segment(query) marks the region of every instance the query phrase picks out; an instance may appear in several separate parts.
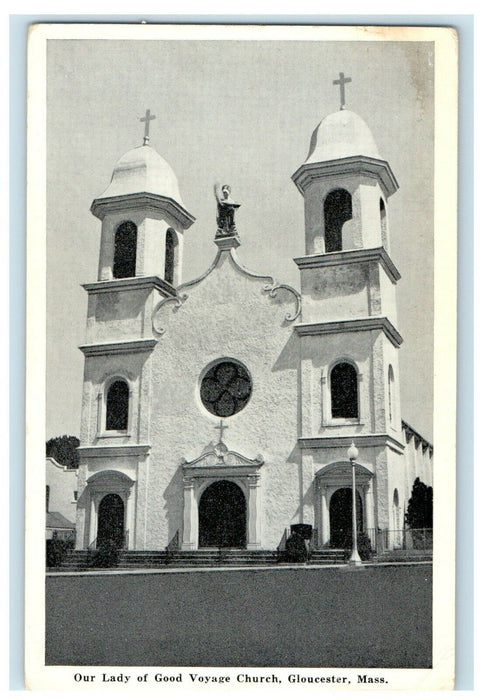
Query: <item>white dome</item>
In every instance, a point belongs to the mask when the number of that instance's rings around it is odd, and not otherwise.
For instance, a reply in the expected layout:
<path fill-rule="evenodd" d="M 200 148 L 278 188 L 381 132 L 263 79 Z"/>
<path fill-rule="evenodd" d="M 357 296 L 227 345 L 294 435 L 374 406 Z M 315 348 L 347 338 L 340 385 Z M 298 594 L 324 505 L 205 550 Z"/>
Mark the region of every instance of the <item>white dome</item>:
<path fill-rule="evenodd" d="M 329 115 L 322 120 L 313 132 L 306 163 L 315 163 L 339 159 L 354 156 L 363 156 L 381 159 L 375 142 L 369 128 L 362 118 L 352 111 L 346 110 L 340 110 Z"/>
<path fill-rule="evenodd" d="M 146 193 L 159 195 L 170 198 L 184 207 L 180 194 L 177 178 L 168 162 L 150 146 L 144 145 L 129 151 L 122 156 L 115 166 L 109 186 L 101 196 L 100 199 L 138 193 Z"/>

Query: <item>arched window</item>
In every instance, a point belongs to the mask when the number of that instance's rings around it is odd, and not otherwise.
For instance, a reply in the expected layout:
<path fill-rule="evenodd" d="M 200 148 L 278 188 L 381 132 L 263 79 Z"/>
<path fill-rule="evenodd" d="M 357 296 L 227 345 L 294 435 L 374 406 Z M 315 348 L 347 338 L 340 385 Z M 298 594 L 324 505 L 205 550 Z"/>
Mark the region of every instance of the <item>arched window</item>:
<path fill-rule="evenodd" d="M 127 430 L 128 426 L 129 400 L 129 388 L 127 383 L 123 380 L 116 380 L 110 386 L 107 392 L 106 403 L 106 430 L 115 430 L 120 431 Z"/>
<path fill-rule="evenodd" d="M 124 221 L 117 229 L 115 235 L 114 261 L 113 266 L 113 278 L 121 278 L 134 277 L 136 273 L 136 258 L 137 236 L 137 226 L 131 221 Z"/>
<path fill-rule="evenodd" d="M 325 252 L 334 252 L 342 250 L 342 230 L 344 223 L 352 218 L 352 199 L 350 193 L 343 189 L 336 189 L 329 193 L 326 198 L 324 204 L 325 245 Z"/>
<path fill-rule="evenodd" d="M 166 233 L 165 254 L 165 272 L 164 279 L 171 284 L 173 284 L 174 274 L 175 248 L 177 244 L 177 240 L 176 233 L 173 228 L 168 228 Z"/>
<path fill-rule="evenodd" d="M 341 362 L 334 366 L 331 372 L 330 377 L 331 408 L 332 418 L 358 418 L 359 414 L 358 405 L 358 377 L 357 372 L 354 366 L 348 362 Z"/>
<path fill-rule="evenodd" d="M 393 370 L 392 365 L 389 365 L 388 374 L 388 384 L 389 406 L 389 420 L 392 425 L 394 418 L 394 374 Z"/>
<path fill-rule="evenodd" d="M 387 245 L 387 216 L 385 204 L 382 198 L 380 198 L 380 204 L 379 202 L 380 212 L 381 238 L 384 246 Z"/>

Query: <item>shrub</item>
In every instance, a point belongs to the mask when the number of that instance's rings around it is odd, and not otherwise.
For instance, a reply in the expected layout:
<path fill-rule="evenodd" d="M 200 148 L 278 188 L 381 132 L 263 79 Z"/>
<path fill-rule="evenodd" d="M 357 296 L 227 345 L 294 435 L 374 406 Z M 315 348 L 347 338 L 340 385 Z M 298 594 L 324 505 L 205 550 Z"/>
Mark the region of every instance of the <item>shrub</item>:
<path fill-rule="evenodd" d="M 370 560 L 373 556 L 375 552 L 373 551 L 371 540 L 365 532 L 358 532 L 357 537 L 357 547 L 360 558 L 364 561 Z M 339 548 L 345 549 L 346 558 L 349 559 L 352 549 L 352 533 L 348 532 L 345 536 L 342 543 L 342 548 L 339 544 Z M 331 547 L 337 548 L 331 543 Z"/>
<path fill-rule="evenodd" d="M 433 488 L 421 482 L 418 476 L 414 482 L 405 517 L 406 524 L 412 529 L 433 528 Z"/>
<path fill-rule="evenodd" d="M 366 533 L 360 532 L 357 536 L 357 545 L 358 551 L 362 561 L 366 561 L 371 559 L 374 553 L 370 539 Z"/>
<path fill-rule="evenodd" d="M 294 532 L 287 540 L 284 556 L 284 560 L 289 562 L 298 563 L 304 562 L 308 560 L 308 553 L 305 541 L 301 536 Z"/>
<path fill-rule="evenodd" d="M 102 543 L 95 554 L 92 559 L 92 566 L 102 568 L 113 568 L 117 566 L 119 559 L 119 548 L 118 543 L 114 540 L 110 539 Z"/>
<path fill-rule="evenodd" d="M 67 540 L 51 539 L 46 541 L 46 564 L 48 568 L 53 568 L 60 567 L 67 553 L 72 550 L 74 546 L 74 541 L 71 539 Z"/>
<path fill-rule="evenodd" d="M 77 449 L 80 443 L 79 439 L 74 436 L 63 435 L 62 436 L 49 439 L 46 444 L 46 456 L 54 458 L 58 464 L 72 468 L 77 468 L 79 464 L 79 459 Z"/>

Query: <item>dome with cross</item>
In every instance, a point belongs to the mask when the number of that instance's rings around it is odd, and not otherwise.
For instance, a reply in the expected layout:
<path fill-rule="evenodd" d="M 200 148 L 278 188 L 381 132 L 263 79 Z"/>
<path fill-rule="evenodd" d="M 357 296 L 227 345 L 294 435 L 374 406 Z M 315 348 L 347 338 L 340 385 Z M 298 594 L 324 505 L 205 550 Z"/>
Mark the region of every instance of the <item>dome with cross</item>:
<path fill-rule="evenodd" d="M 181 197 L 177 178 L 172 168 L 161 155 L 149 145 L 144 145 L 130 150 L 121 157 L 114 168 L 110 184 L 101 196 L 102 199 L 140 193 L 145 193 L 159 195 L 173 200 L 180 205 L 184 206 Z"/>
<path fill-rule="evenodd" d="M 308 155 L 305 163 L 316 163 L 357 156 L 364 156 L 377 159 L 381 159 L 375 142 L 369 127 L 359 115 L 349 110 L 342 109 L 329 115 L 322 120 L 313 132 Z"/>

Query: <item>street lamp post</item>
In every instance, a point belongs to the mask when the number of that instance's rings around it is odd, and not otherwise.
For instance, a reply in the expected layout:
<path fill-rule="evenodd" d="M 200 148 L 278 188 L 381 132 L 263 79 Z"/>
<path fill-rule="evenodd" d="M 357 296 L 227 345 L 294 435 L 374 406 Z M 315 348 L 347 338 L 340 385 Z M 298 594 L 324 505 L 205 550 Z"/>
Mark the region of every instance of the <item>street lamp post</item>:
<path fill-rule="evenodd" d="M 353 441 L 347 452 L 348 457 L 350 461 L 352 470 L 352 546 L 352 552 L 348 563 L 353 566 L 361 565 L 361 560 L 358 552 L 357 543 L 357 525 L 356 502 L 356 490 L 355 467 L 355 462 L 358 457 L 358 450 L 355 446 Z"/>

